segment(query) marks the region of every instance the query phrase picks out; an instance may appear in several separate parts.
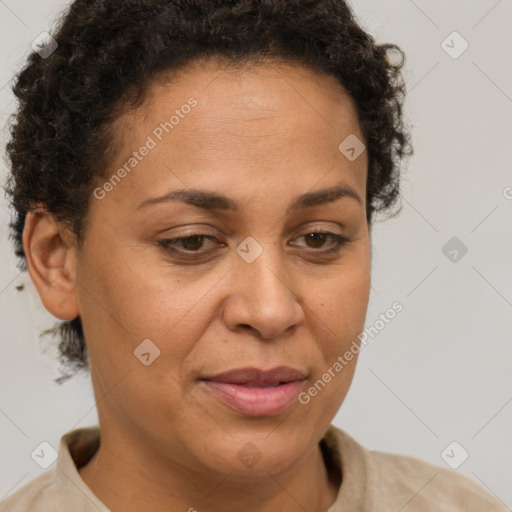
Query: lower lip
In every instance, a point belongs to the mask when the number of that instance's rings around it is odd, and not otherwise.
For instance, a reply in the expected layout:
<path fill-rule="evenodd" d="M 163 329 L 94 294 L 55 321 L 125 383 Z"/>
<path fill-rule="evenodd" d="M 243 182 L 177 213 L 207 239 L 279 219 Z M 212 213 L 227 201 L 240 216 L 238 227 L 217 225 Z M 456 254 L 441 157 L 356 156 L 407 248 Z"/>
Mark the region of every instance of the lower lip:
<path fill-rule="evenodd" d="M 266 387 L 250 387 L 238 384 L 228 383 L 213 381 L 203 381 L 210 390 L 225 403 L 243 414 L 249 416 L 266 416 L 277 415 L 289 407 L 296 399 L 299 391 L 304 381 L 294 381 L 276 386 Z"/>

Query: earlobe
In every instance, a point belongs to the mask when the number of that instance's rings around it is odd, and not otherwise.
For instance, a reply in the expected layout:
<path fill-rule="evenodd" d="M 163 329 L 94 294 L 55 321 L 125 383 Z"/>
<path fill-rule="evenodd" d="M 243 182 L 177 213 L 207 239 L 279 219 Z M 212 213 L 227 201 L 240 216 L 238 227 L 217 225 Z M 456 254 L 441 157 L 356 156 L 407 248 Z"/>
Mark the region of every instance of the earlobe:
<path fill-rule="evenodd" d="M 27 213 L 23 234 L 23 245 L 30 276 L 46 309 L 55 316 L 63 320 L 74 320 L 79 314 L 75 292 L 76 288 L 76 249 L 73 236 L 63 224 L 55 219 L 54 215 L 41 208 Z"/>

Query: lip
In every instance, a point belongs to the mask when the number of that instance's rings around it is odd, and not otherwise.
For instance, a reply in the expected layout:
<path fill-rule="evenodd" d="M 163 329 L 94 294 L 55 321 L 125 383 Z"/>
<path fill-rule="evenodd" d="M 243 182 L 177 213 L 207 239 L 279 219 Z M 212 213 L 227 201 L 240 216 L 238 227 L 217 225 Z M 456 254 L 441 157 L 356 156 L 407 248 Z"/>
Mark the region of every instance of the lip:
<path fill-rule="evenodd" d="M 201 380 L 208 390 L 230 407 L 247 416 L 270 416 L 279 414 L 289 407 L 296 399 L 299 391 L 307 376 L 303 372 L 286 366 L 281 366 L 266 370 L 251 367 L 231 370 L 223 373 L 202 378 Z"/>

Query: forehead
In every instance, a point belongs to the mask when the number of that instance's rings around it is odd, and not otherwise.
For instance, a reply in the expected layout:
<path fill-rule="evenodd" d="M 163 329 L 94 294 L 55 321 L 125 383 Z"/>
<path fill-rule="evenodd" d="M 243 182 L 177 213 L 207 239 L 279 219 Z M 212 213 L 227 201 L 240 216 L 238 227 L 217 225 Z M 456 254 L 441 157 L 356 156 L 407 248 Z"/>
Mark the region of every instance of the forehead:
<path fill-rule="evenodd" d="M 188 98 L 192 96 L 197 99 L 199 108 L 195 110 L 195 118 L 199 121 L 199 112 L 202 119 L 227 119 L 231 116 L 240 121 L 276 116 L 282 113 L 300 112 L 306 121 L 323 122 L 325 131 L 338 128 L 342 125 L 356 121 L 357 116 L 354 102 L 336 78 L 330 75 L 298 64 L 269 61 L 236 65 L 213 59 L 194 62 L 172 75 L 164 73 L 148 87 L 144 102 L 141 106 L 124 117 L 123 122 L 132 127 L 139 125 L 142 119 L 164 114 L 171 109 L 184 104 Z M 333 126 L 333 116 L 337 121 Z M 333 106 L 337 107 L 334 116 Z"/>
<path fill-rule="evenodd" d="M 292 177 L 296 185 L 312 187 L 312 181 L 328 174 L 332 175 L 331 183 L 339 182 L 340 174 L 363 190 L 366 182 L 366 154 L 352 163 L 340 152 L 339 145 L 348 137 L 362 138 L 354 102 L 334 77 L 297 65 L 270 62 L 238 67 L 211 60 L 192 64 L 172 76 L 163 77 L 151 84 L 140 107 L 121 116 L 114 126 L 116 152 L 109 170 L 110 174 L 130 162 L 136 164 L 128 179 L 130 186 L 123 184 L 124 196 L 139 196 L 162 191 L 172 185 L 214 185 L 223 189 L 233 186 L 239 177 L 250 186 L 260 186 L 270 180 L 274 186 L 293 188 Z M 133 161 L 133 153 L 145 146 L 152 147 L 140 160 Z M 112 196 L 119 196 L 117 189 Z"/>

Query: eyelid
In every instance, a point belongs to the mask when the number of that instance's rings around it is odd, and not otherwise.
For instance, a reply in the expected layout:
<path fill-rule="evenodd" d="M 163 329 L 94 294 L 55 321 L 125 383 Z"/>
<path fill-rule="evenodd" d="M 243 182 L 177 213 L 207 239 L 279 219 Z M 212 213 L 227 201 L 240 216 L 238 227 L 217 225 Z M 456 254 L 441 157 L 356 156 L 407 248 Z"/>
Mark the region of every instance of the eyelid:
<path fill-rule="evenodd" d="M 192 236 L 206 236 L 217 237 L 217 234 L 207 228 L 208 227 L 199 226 L 194 228 L 187 228 L 183 231 L 179 231 L 176 233 L 169 233 L 168 239 L 182 238 L 186 238 Z"/>
<path fill-rule="evenodd" d="M 216 236 L 195 230 L 190 230 L 186 233 L 172 238 L 161 239 L 157 243 L 161 248 L 175 258 L 181 258 L 190 262 L 199 262 L 209 260 L 221 248 L 225 247 L 227 244 L 218 240 Z M 320 258 L 329 256 L 337 256 L 351 240 L 340 234 L 325 230 L 310 228 L 294 238 L 293 241 L 301 238 L 309 234 L 320 234 L 330 238 L 332 243 L 326 248 L 315 249 L 297 245 L 298 247 L 302 247 L 305 255 L 311 257 L 311 256 Z M 171 247 L 175 241 L 177 246 L 180 240 L 185 240 L 196 237 L 211 240 L 218 245 L 211 250 L 196 250 L 178 249 Z"/>
<path fill-rule="evenodd" d="M 347 243 L 350 242 L 350 239 L 340 234 L 331 231 L 323 230 L 308 230 L 295 238 L 295 240 L 303 237 L 309 234 L 318 234 L 325 235 L 335 241 L 335 244 L 329 248 L 316 250 L 312 248 L 306 248 L 307 251 L 317 255 L 325 255 L 339 252 L 340 250 L 344 248 Z"/>
<path fill-rule="evenodd" d="M 219 241 L 216 236 L 208 233 L 202 232 L 193 232 L 185 234 L 178 234 L 180 235 L 164 238 L 157 241 L 160 244 L 165 243 L 169 244 L 171 242 L 190 239 L 194 237 L 206 239 L 218 242 L 219 246 L 220 244 L 227 245 L 223 242 Z"/>
<path fill-rule="evenodd" d="M 208 237 L 218 239 L 219 237 L 218 233 L 215 233 L 207 227 L 200 226 L 196 227 L 186 228 L 184 232 L 169 233 L 164 240 L 168 241 L 171 240 L 197 236 Z M 287 235 L 295 238 L 299 238 L 307 234 L 314 233 L 322 233 L 342 236 L 341 233 L 334 232 L 332 228 L 322 225 L 312 226 L 307 226 L 300 230 L 294 230 L 294 233 L 291 232 Z M 220 236 L 228 236 L 223 234 Z"/>

